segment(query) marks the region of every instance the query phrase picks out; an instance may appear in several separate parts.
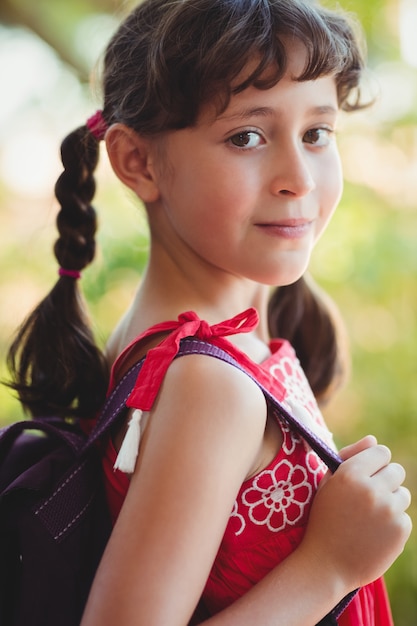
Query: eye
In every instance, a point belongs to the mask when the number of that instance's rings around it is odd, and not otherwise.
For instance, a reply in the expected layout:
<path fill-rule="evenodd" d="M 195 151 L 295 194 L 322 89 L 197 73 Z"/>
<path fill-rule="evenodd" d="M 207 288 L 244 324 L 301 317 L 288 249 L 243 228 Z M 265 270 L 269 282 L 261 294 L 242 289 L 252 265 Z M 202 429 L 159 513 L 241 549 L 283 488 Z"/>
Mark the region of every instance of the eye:
<path fill-rule="evenodd" d="M 258 132 L 252 131 L 244 131 L 237 133 L 227 140 L 235 147 L 243 149 L 249 149 L 258 147 L 263 141 L 261 136 Z"/>
<path fill-rule="evenodd" d="M 309 130 L 304 134 L 303 139 L 304 142 L 315 146 L 322 147 L 327 146 L 330 142 L 330 138 L 334 131 L 331 128 L 314 128 Z"/>

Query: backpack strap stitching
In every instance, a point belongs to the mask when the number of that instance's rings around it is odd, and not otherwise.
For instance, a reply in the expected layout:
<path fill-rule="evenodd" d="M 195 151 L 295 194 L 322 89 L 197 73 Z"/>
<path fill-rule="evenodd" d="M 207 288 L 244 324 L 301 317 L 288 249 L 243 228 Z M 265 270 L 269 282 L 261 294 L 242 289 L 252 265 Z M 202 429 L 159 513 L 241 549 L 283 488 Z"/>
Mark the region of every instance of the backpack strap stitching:
<path fill-rule="evenodd" d="M 47 499 L 43 501 L 41 505 L 35 511 L 36 516 L 54 499 L 56 495 L 62 491 L 83 468 L 86 464 L 86 461 L 84 461 L 69 475 Z"/>

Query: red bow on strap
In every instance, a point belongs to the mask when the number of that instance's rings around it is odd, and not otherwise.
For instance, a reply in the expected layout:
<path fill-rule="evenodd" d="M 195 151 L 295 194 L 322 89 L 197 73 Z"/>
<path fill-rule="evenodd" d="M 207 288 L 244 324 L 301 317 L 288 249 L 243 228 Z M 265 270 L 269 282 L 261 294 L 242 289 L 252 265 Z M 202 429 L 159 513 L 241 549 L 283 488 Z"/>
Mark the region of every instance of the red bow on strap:
<path fill-rule="evenodd" d="M 188 337 L 195 337 L 204 341 L 208 341 L 231 352 L 231 343 L 222 341 L 224 337 L 239 333 L 252 331 L 258 325 L 258 315 L 255 309 L 251 308 L 229 320 L 210 326 L 207 322 L 202 320 L 193 312 L 187 312 L 180 315 L 177 321 L 170 321 L 157 324 L 143 334 L 140 339 L 159 333 L 172 331 L 159 345 L 151 349 L 147 354 L 143 365 L 140 371 L 134 388 L 127 401 L 127 406 L 149 411 L 152 407 L 168 368 L 178 353 L 181 339 Z"/>

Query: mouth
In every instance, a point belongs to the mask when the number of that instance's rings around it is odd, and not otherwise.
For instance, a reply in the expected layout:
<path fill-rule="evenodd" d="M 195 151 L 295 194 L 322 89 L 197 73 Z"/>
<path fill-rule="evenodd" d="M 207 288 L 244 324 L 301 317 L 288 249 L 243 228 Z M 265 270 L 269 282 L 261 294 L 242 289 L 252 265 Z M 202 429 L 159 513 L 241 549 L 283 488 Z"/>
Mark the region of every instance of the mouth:
<path fill-rule="evenodd" d="M 313 227 L 314 220 L 300 219 L 286 219 L 272 222 L 260 223 L 256 223 L 255 226 L 271 236 L 276 236 L 288 239 L 301 239 L 310 233 Z"/>

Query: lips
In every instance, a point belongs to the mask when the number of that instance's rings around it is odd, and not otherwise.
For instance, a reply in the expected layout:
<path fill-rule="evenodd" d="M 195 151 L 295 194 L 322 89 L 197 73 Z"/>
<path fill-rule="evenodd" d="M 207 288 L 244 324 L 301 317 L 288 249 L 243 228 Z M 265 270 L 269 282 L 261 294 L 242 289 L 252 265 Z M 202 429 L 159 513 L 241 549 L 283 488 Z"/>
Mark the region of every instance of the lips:
<path fill-rule="evenodd" d="M 267 234 L 288 239 L 301 239 L 310 233 L 314 223 L 314 220 L 298 219 L 288 219 L 271 222 L 259 223 L 255 225 Z"/>

